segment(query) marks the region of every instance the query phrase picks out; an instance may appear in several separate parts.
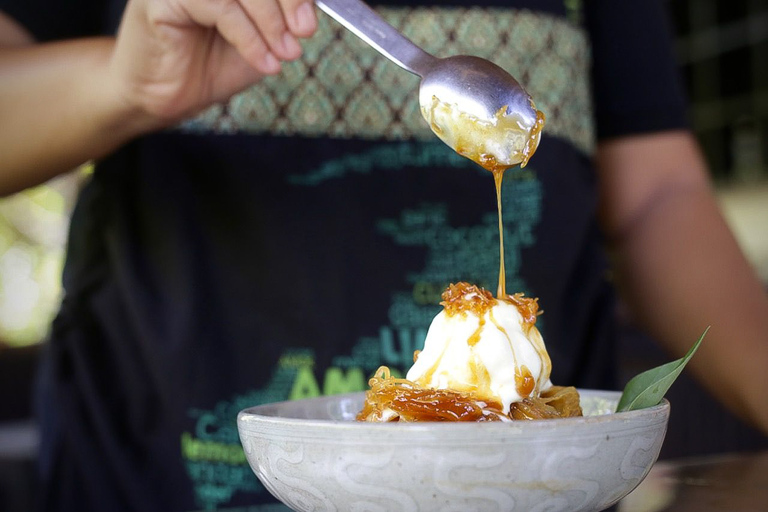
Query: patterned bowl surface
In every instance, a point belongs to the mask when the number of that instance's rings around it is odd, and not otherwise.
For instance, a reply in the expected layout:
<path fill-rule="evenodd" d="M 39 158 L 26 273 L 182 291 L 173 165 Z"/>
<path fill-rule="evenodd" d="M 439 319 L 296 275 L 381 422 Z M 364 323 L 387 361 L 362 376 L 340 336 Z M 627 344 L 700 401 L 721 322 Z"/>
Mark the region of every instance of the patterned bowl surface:
<path fill-rule="evenodd" d="M 353 421 L 363 402 L 363 393 L 358 393 L 263 405 L 243 410 L 238 417 L 239 435 L 251 468 L 270 492 L 296 511 L 340 511 L 456 512 L 489 511 L 564 512 L 605 510 L 640 484 L 657 458 L 666 432 L 670 409 L 666 400 L 657 406 L 639 411 L 612 413 L 621 393 L 609 391 L 579 390 L 585 417 L 557 420 L 523 421 L 508 423 L 364 423 Z"/>

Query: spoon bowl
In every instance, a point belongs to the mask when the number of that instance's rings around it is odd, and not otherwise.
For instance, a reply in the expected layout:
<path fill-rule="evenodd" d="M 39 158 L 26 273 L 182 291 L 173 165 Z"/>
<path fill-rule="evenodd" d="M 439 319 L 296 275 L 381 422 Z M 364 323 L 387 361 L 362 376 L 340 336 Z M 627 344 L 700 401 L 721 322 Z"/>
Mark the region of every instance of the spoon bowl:
<path fill-rule="evenodd" d="M 536 109 L 532 99 L 519 82 L 501 67 L 483 58 L 463 55 L 437 58 L 420 48 L 384 20 L 361 0 L 315 0 L 318 7 L 400 67 L 420 77 L 419 102 L 422 113 L 434 132 L 453 149 L 491 170 L 526 163 L 537 147 L 544 122 L 544 115 Z"/>
<path fill-rule="evenodd" d="M 518 116 L 521 124 L 531 127 L 536 123 L 537 111 L 530 96 L 516 79 L 499 66 L 483 58 L 465 55 L 459 55 L 435 60 L 433 64 L 422 77 L 419 90 L 419 101 L 422 106 L 431 103 L 433 96 L 445 103 L 457 105 L 462 112 L 481 121 L 493 122 L 501 109 L 505 109 L 502 114 Z"/>

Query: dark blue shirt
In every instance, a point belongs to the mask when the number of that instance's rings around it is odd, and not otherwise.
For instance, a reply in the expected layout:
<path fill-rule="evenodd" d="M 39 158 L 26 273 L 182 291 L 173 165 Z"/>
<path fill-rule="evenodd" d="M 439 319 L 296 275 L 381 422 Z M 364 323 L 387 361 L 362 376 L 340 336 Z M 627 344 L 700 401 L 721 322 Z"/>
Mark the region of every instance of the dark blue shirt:
<path fill-rule="evenodd" d="M 402 373 L 411 365 L 447 283 L 465 279 L 496 291 L 499 241 L 492 175 L 454 153 L 433 136 L 418 112 L 415 80 L 321 15 L 319 33 L 306 44 L 304 57 L 265 81 L 171 130 L 136 139 L 98 163 L 74 213 L 64 281 L 66 296 L 54 325 L 41 382 L 44 495 L 49 510 L 223 510 L 274 503 L 247 466 L 236 434 L 237 411 L 259 403 L 365 389 L 368 376 L 382 363 Z M 597 184 L 591 159 L 598 139 L 685 127 L 684 107 L 660 1 L 483 1 L 478 8 L 459 0 L 428 5 L 402 0 L 381 3 L 382 13 L 415 41 L 437 55 L 468 53 L 490 58 L 521 80 L 548 118 L 541 145 L 527 168 L 507 171 L 503 187 L 507 290 L 541 298 L 540 326 L 553 362 L 553 383 L 590 388 L 614 388 L 614 297 L 596 216 Z M 115 32 L 122 3 L 0 0 L 0 8 L 20 20 L 41 40 Z"/>

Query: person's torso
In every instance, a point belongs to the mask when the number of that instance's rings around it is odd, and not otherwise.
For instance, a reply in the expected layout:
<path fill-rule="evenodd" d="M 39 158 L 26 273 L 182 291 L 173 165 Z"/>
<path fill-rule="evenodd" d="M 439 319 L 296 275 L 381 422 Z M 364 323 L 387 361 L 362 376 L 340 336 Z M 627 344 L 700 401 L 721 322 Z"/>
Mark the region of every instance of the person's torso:
<path fill-rule="evenodd" d="M 418 109 L 418 79 L 395 66 L 321 13 L 318 34 L 304 43 L 304 56 L 282 71 L 171 131 L 139 139 L 99 164 L 76 212 L 65 280 L 67 296 L 53 341 L 58 347 L 58 396 L 87 421 L 64 415 L 61 427 L 70 443 L 84 438 L 101 446 L 82 465 L 97 464 L 100 453 L 120 467 L 102 477 L 127 497 L 132 488 L 157 495 L 128 503 L 137 508 L 159 503 L 167 509 L 226 509 L 272 501 L 245 462 L 235 426 L 237 411 L 261 403 L 366 389 L 367 378 L 382 364 L 401 374 L 409 367 L 433 316 L 439 311 L 440 293 L 450 282 L 469 281 L 496 291 L 499 268 L 499 239 L 495 191 L 491 174 L 453 152 L 432 134 Z M 461 1 L 422 6 L 400 1 L 378 7 L 381 15 L 434 55 L 471 54 L 489 58 L 512 73 L 526 87 L 548 119 L 541 145 L 527 168 L 507 171 L 502 189 L 507 290 L 541 298 L 540 326 L 553 361 L 554 383 L 598 387 L 611 384 L 611 300 L 595 217 L 596 181 L 590 162 L 595 137 L 589 83 L 590 47 L 570 2 L 530 1 L 464 7 Z M 73 361 L 86 380 L 62 369 Z"/>

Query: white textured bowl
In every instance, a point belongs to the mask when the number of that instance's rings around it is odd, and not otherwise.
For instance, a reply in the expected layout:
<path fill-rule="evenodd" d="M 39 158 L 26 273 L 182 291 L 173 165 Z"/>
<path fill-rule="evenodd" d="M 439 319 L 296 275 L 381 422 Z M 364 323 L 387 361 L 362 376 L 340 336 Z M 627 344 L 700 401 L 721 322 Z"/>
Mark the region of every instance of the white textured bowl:
<path fill-rule="evenodd" d="M 238 415 L 238 430 L 250 465 L 267 490 L 296 511 L 377 511 L 418 512 L 526 511 L 566 512 L 603 510 L 621 499 L 640 483 L 657 459 L 666 431 L 670 408 L 668 402 L 640 411 L 612 413 L 620 396 L 618 392 L 580 390 L 585 417 L 556 420 L 520 421 L 509 423 L 365 423 L 353 421 L 362 404 L 364 393 L 342 395 L 264 405 L 246 409 Z"/>

